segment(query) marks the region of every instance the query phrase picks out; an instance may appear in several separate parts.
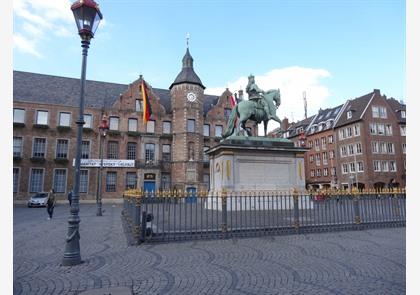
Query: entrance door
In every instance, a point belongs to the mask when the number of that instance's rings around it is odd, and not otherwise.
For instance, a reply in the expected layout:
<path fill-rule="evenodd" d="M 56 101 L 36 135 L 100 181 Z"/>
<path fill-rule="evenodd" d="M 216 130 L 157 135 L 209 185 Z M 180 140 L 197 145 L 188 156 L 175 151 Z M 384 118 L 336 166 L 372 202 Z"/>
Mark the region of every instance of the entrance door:
<path fill-rule="evenodd" d="M 155 183 L 155 181 L 144 181 L 144 191 L 149 193 L 156 192 Z"/>
<path fill-rule="evenodd" d="M 196 203 L 197 201 L 197 193 L 196 195 L 197 189 L 194 187 L 187 187 L 186 192 L 187 190 L 187 195 L 186 202 L 189 203 Z"/>

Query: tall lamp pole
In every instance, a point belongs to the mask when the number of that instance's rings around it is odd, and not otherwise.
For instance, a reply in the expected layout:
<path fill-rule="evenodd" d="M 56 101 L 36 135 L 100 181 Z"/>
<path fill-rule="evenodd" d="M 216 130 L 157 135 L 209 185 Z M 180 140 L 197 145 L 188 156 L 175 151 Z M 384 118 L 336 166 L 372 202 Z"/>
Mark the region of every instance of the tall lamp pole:
<path fill-rule="evenodd" d="M 100 166 L 98 174 L 98 179 L 97 183 L 98 183 L 96 199 L 97 205 L 97 211 L 96 215 L 98 216 L 102 216 L 102 181 L 103 159 L 103 141 L 105 138 L 109 129 L 108 123 L 106 115 L 103 115 L 103 117 L 101 123 L 99 127 L 100 139 Z"/>
<path fill-rule="evenodd" d="M 70 210 L 70 215 L 68 219 L 68 231 L 66 240 L 64 256 L 62 262 L 62 266 L 70 266 L 77 265 L 81 263 L 80 247 L 79 240 L 80 239 L 79 228 L 80 219 L 79 214 L 79 197 L 80 175 L 80 165 L 82 141 L 82 134 L 84 122 L 84 100 L 85 92 L 86 70 L 87 54 L 91 38 L 93 38 L 100 21 L 103 17 L 96 2 L 92 0 L 81 0 L 73 3 L 71 9 L 74 15 L 80 37 L 81 37 L 82 57 L 81 84 L 81 88 L 79 110 L 79 118 L 76 122 L 77 126 L 77 139 L 75 165 L 73 189 L 72 200 L 72 204 Z"/>

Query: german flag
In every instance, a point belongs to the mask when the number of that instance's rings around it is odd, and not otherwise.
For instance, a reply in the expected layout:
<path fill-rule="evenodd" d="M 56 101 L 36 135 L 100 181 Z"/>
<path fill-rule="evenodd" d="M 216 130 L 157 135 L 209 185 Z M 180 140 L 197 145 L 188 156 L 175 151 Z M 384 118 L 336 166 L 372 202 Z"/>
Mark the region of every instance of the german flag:
<path fill-rule="evenodd" d="M 140 91 L 142 95 L 143 99 L 143 122 L 146 123 L 150 120 L 150 116 L 152 115 L 152 111 L 149 98 L 147 93 L 147 89 L 148 90 L 145 82 L 142 78 L 140 86 Z"/>

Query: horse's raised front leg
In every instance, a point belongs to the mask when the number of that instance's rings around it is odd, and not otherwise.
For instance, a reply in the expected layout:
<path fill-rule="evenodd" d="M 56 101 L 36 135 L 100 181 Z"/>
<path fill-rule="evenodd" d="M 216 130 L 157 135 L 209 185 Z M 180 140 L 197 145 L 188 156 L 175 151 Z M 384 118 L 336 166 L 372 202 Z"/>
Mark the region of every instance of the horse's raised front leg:
<path fill-rule="evenodd" d="M 268 120 L 265 120 L 264 123 L 264 136 L 267 136 L 267 128 Z"/>

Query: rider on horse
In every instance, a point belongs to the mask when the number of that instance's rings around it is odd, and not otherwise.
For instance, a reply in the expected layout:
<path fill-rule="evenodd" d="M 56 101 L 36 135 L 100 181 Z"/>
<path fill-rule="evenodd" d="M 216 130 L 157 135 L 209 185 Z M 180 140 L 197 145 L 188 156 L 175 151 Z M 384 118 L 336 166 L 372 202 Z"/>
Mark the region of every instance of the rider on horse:
<path fill-rule="evenodd" d="M 251 74 L 248 78 L 248 84 L 246 88 L 246 92 L 248 93 L 249 99 L 250 101 L 254 101 L 257 105 L 262 105 L 269 119 L 272 119 L 273 117 L 270 113 L 269 108 L 266 101 L 262 97 L 265 93 L 265 91 L 261 89 L 256 85 L 255 81 L 255 77 Z"/>

